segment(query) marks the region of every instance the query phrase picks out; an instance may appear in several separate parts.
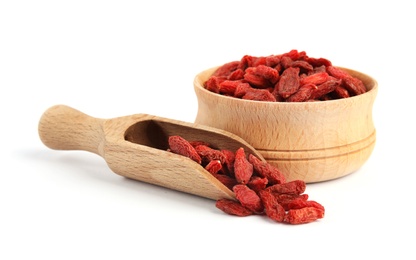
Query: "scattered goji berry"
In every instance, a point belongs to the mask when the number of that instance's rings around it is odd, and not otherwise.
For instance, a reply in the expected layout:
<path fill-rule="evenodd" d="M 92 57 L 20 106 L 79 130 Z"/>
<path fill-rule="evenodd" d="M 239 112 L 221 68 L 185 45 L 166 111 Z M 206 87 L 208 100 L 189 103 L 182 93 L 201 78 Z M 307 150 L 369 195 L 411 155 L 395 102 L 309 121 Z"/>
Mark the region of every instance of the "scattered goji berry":
<path fill-rule="evenodd" d="M 265 213 L 269 218 L 277 222 L 283 222 L 286 214 L 285 210 L 282 205 L 280 205 L 273 194 L 272 194 L 266 190 L 263 190 L 258 193 L 263 204 Z"/>
<path fill-rule="evenodd" d="M 239 216 L 246 216 L 253 215 L 254 213 L 248 209 L 243 206 L 237 201 L 226 199 L 220 199 L 216 201 L 216 207 L 228 214 Z"/>
<path fill-rule="evenodd" d="M 292 181 L 283 183 L 275 184 L 266 188 L 269 191 L 273 193 L 292 194 L 296 194 L 298 195 L 304 193 L 306 188 L 306 183 L 302 180 L 294 180 Z"/>
<path fill-rule="evenodd" d="M 268 184 L 268 179 L 264 177 L 254 176 L 252 176 L 252 177 L 248 183 L 247 184 L 248 187 L 256 192 L 258 192 L 266 188 Z"/>
<path fill-rule="evenodd" d="M 289 194 L 273 193 L 273 194 L 278 202 L 278 203 L 282 205 L 286 211 L 290 209 L 289 204 L 296 200 L 301 200 L 305 201 L 309 199 L 309 195 L 304 193 L 305 194 L 296 195 L 298 194 Z"/>
<path fill-rule="evenodd" d="M 236 198 L 243 206 L 254 212 L 259 214 L 263 212 L 263 205 L 260 198 L 255 191 L 251 190 L 249 187 L 244 184 L 238 184 L 233 187 L 233 188 Z"/>
<path fill-rule="evenodd" d="M 314 207 L 303 207 L 305 208 L 296 209 L 292 209 L 287 212 L 284 218 L 284 222 L 291 224 L 304 224 L 309 223 L 324 217 L 324 210 Z"/>
<path fill-rule="evenodd" d="M 306 200 L 300 197 L 294 199 L 287 204 L 287 208 L 290 209 L 298 209 L 308 207 L 314 207 L 320 209 L 324 211 L 325 209 L 321 204 L 315 201 L 311 200 Z"/>
<path fill-rule="evenodd" d="M 256 157 L 252 154 L 246 154 L 243 147 L 238 148 L 235 152 L 225 149 L 221 150 L 215 149 L 207 142 L 200 140 L 188 141 L 179 136 L 170 136 L 168 151 L 192 158 L 198 162 L 208 172 L 226 187 L 234 192 L 236 200 L 222 199 L 217 200 L 216 207 L 225 213 L 238 216 L 247 216 L 255 214 L 260 215 L 264 215 L 276 222 L 292 224 L 302 224 L 311 222 L 324 217 L 325 209 L 321 204 L 315 201 L 309 200 L 309 195 L 304 193 L 306 189 L 306 183 L 301 180 L 294 180 L 287 183 L 284 175 L 274 166 Z M 256 62 L 263 62 L 261 59 Z"/>

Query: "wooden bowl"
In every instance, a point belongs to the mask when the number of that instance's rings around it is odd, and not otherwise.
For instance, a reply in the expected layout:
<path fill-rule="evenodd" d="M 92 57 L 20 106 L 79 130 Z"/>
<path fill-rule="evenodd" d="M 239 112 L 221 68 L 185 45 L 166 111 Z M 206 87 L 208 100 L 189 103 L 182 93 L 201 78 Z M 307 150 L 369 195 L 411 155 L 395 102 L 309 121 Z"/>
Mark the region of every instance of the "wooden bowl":
<path fill-rule="evenodd" d="M 360 72 L 344 68 L 352 75 L 362 80 L 369 92 L 356 96 L 338 100 L 311 102 L 267 102 L 244 100 L 214 93 L 205 89 L 202 85 L 218 67 L 214 67 L 198 74 L 194 80 L 194 88 L 198 102 L 198 110 L 195 122 L 201 124 L 225 130 L 240 136 L 260 152 L 268 162 L 279 168 L 286 176 L 288 180 L 301 179 L 308 183 L 325 181 L 345 176 L 358 170 L 369 158 L 374 148 L 376 139 L 376 131 L 373 123 L 372 110 L 378 87 L 376 80 L 367 75 Z"/>

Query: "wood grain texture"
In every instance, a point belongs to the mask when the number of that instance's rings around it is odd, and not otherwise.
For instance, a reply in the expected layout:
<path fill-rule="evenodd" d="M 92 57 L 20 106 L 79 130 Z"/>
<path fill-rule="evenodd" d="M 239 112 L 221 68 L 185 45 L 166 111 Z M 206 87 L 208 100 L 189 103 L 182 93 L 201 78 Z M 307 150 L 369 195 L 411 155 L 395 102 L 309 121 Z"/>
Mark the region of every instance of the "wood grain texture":
<path fill-rule="evenodd" d="M 49 148 L 59 150 L 84 150 L 102 156 L 113 172 L 125 177 L 180 191 L 216 200 L 222 198 L 235 199 L 234 194 L 201 166 L 189 158 L 166 151 L 168 136 L 173 135 L 180 135 L 188 140 L 203 140 L 212 144 L 219 149 L 228 149 L 235 150 L 240 147 L 244 147 L 247 153 L 251 153 L 264 160 L 261 154 L 257 152 L 254 148 L 239 137 L 226 131 L 197 124 L 178 121 L 145 114 L 139 114 L 110 119 L 101 119 L 92 117 L 68 106 L 62 105 L 56 105 L 45 111 L 39 121 L 38 130 L 41 141 Z"/>
<path fill-rule="evenodd" d="M 361 79 L 369 91 L 359 96 L 336 100 L 317 102 L 296 102 L 292 103 L 278 102 L 264 102 L 244 100 L 213 93 L 203 88 L 203 84 L 216 69 L 215 67 L 202 72 L 195 77 L 194 88 L 198 101 L 198 111 L 195 122 L 231 132 L 241 137 L 258 150 L 268 162 L 276 166 L 286 174 L 288 180 L 302 179 L 308 182 L 318 182 L 337 178 L 352 173 L 361 167 L 369 157 L 375 145 L 376 133 L 372 116 L 373 104 L 377 94 L 378 86 L 377 81 L 367 75 L 350 69 L 346 69 L 350 74 Z"/>

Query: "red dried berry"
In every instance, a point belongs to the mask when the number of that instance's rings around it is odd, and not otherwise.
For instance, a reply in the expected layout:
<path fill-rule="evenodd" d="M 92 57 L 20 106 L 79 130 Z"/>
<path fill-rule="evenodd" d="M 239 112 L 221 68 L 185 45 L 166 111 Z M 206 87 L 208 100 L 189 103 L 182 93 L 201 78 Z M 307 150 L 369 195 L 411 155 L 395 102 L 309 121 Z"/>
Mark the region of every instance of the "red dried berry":
<path fill-rule="evenodd" d="M 225 163 L 226 159 L 225 155 L 219 150 L 208 147 L 210 146 L 204 145 L 197 145 L 195 148 L 195 150 L 201 158 L 202 159 L 202 163 L 208 163 L 213 160 L 218 160 L 223 164 Z"/>
<path fill-rule="evenodd" d="M 290 96 L 286 99 L 286 102 L 302 102 L 308 100 L 313 92 L 317 89 L 317 86 L 313 84 L 308 84 L 302 85 L 297 92 L 296 92 Z"/>
<path fill-rule="evenodd" d="M 222 199 L 217 200 L 216 207 L 228 214 L 239 216 L 246 216 L 254 214 L 264 214 L 275 222 L 285 222 L 289 224 L 301 224 L 308 223 L 323 217 L 325 210 L 323 206 L 315 201 L 308 200 L 309 196 L 306 194 L 302 194 L 306 188 L 305 182 L 301 180 L 297 180 L 286 182 L 283 174 L 275 167 L 270 164 L 259 159 L 251 154 L 246 155 L 243 147 L 241 147 L 234 152 L 230 150 L 218 150 L 211 147 L 209 143 L 202 141 L 188 141 L 179 136 L 170 136 L 168 150 L 196 160 L 201 166 L 205 164 L 205 169 L 214 177 L 226 187 L 234 192 L 236 200 Z"/>
<path fill-rule="evenodd" d="M 269 192 L 265 190 L 263 190 L 259 192 L 259 196 L 263 204 L 266 215 L 271 219 L 277 222 L 283 222 L 285 217 L 285 210 L 277 201 L 274 195 Z"/>
<path fill-rule="evenodd" d="M 324 210 L 314 207 L 303 207 L 305 208 L 297 209 L 292 209 L 288 211 L 284 219 L 285 222 L 291 224 L 304 224 L 309 223 L 315 221 L 324 217 Z"/>
<path fill-rule="evenodd" d="M 238 61 L 233 61 L 224 64 L 217 69 L 212 75 L 214 76 L 221 77 L 226 77 L 228 76 L 237 69 L 238 69 L 240 62 Z"/>
<path fill-rule="evenodd" d="M 255 191 L 251 190 L 250 188 L 243 184 L 238 184 L 233 187 L 233 188 L 236 198 L 241 204 L 242 205 L 251 211 L 259 214 L 263 212 L 263 205 L 260 199 L 260 198 Z"/>
<path fill-rule="evenodd" d="M 290 194 L 296 194 L 298 195 L 304 193 L 306 189 L 306 183 L 302 180 L 294 180 L 289 182 L 277 184 L 267 187 L 267 190 L 273 193 Z"/>
<path fill-rule="evenodd" d="M 322 210 L 325 211 L 325 208 L 319 203 L 315 201 L 311 200 L 304 200 L 304 199 L 300 197 L 293 200 L 287 204 L 288 209 L 298 209 L 308 207 L 314 207 Z"/>
<path fill-rule="evenodd" d="M 234 71 L 229 75 L 228 75 L 227 79 L 230 80 L 240 80 L 244 78 L 244 72 L 245 74 L 244 70 L 240 69 L 237 69 Z"/>
<path fill-rule="evenodd" d="M 342 86 L 347 89 L 350 94 L 353 95 L 353 96 L 362 94 L 366 92 L 366 88 L 363 82 L 357 78 L 354 78 L 350 76 L 348 77 L 343 78 L 342 82 Z"/>
<path fill-rule="evenodd" d="M 168 139 L 169 148 L 172 152 L 189 158 L 200 164 L 201 164 L 202 160 L 200 156 L 198 154 L 193 146 L 186 140 L 180 136 L 174 135 L 176 136 L 170 136 Z"/>
<path fill-rule="evenodd" d="M 216 201 L 216 204 L 215 204 L 217 208 L 228 214 L 238 216 L 248 216 L 253 214 L 253 212 L 252 212 L 240 204 L 239 202 L 227 199 L 220 199 Z"/>
<path fill-rule="evenodd" d="M 286 69 L 285 69 L 281 75 L 279 80 L 275 87 L 277 87 L 277 91 L 280 96 L 284 98 L 287 98 L 298 90 L 300 86 L 299 69 L 299 68 L 294 67 L 290 67 Z"/>
<path fill-rule="evenodd" d="M 273 193 L 273 194 L 280 205 L 284 206 L 283 207 L 286 211 L 290 209 L 289 204 L 296 200 L 302 200 L 307 201 L 309 197 L 309 195 L 307 194 L 300 194 L 302 195 L 294 194 L 285 194 Z"/>
<path fill-rule="evenodd" d="M 268 184 L 268 179 L 264 177 L 254 176 L 252 176 L 252 177 L 248 183 L 247 184 L 248 187 L 256 192 L 258 192 L 266 188 Z"/>
<path fill-rule="evenodd" d="M 317 88 L 311 93 L 310 98 L 311 99 L 319 99 L 335 90 L 335 88 L 341 84 L 341 80 L 334 79 L 330 79 L 325 82 L 317 86 Z"/>
<path fill-rule="evenodd" d="M 250 88 L 252 89 L 248 89 L 248 90 L 242 98 L 242 99 L 260 101 L 265 101 L 272 102 L 276 101 L 276 98 L 275 97 L 269 90 L 265 89 L 258 89 Z"/>
<path fill-rule="evenodd" d="M 301 79 L 300 82 L 301 85 L 310 84 L 318 85 L 323 83 L 328 80 L 329 76 L 330 75 L 326 72 L 320 72 L 312 74 L 311 74 Z"/>
<path fill-rule="evenodd" d="M 227 170 L 227 174 L 231 176 L 232 177 L 234 177 L 234 166 L 235 154 L 233 151 L 226 149 L 224 149 L 220 151 L 224 154 L 225 158 L 225 166 Z"/>
<path fill-rule="evenodd" d="M 273 86 L 273 85 L 270 81 L 263 77 L 257 74 L 254 67 L 249 67 L 251 68 L 247 68 L 244 75 L 244 80 L 249 83 L 252 87 L 263 89 L 268 88 Z"/>
<path fill-rule="evenodd" d="M 253 165 L 247 160 L 244 148 L 240 147 L 235 153 L 234 166 L 234 171 L 235 177 L 238 183 L 244 184 L 248 183 L 253 173 Z"/>
<path fill-rule="evenodd" d="M 211 160 L 205 167 L 205 169 L 209 172 L 214 175 L 215 174 L 219 172 L 222 168 L 222 165 L 220 161 L 218 160 Z"/>
<path fill-rule="evenodd" d="M 259 159 L 253 155 L 249 153 L 248 158 L 249 162 L 253 165 L 253 168 L 256 173 L 262 177 L 266 177 L 268 179 L 268 183 L 272 185 L 275 184 L 281 183 L 285 183 L 286 179 L 283 173 L 281 172 L 275 167 L 267 162 L 264 162 Z"/>
<path fill-rule="evenodd" d="M 333 93 L 333 97 L 336 98 L 346 98 L 350 97 L 348 90 L 341 86 L 337 86 L 332 93 Z"/>

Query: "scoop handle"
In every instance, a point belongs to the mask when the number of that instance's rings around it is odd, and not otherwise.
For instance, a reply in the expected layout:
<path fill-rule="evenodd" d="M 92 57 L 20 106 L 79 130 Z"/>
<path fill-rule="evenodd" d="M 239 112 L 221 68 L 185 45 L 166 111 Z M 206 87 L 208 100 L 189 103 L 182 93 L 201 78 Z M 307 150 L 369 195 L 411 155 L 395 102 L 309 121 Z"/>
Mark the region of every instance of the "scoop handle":
<path fill-rule="evenodd" d="M 38 126 L 38 131 L 41 141 L 48 147 L 57 150 L 82 150 L 92 152 L 100 155 L 104 139 L 103 124 L 105 120 L 92 117 L 68 106 L 62 105 L 55 105 L 46 110 L 41 117 Z"/>

